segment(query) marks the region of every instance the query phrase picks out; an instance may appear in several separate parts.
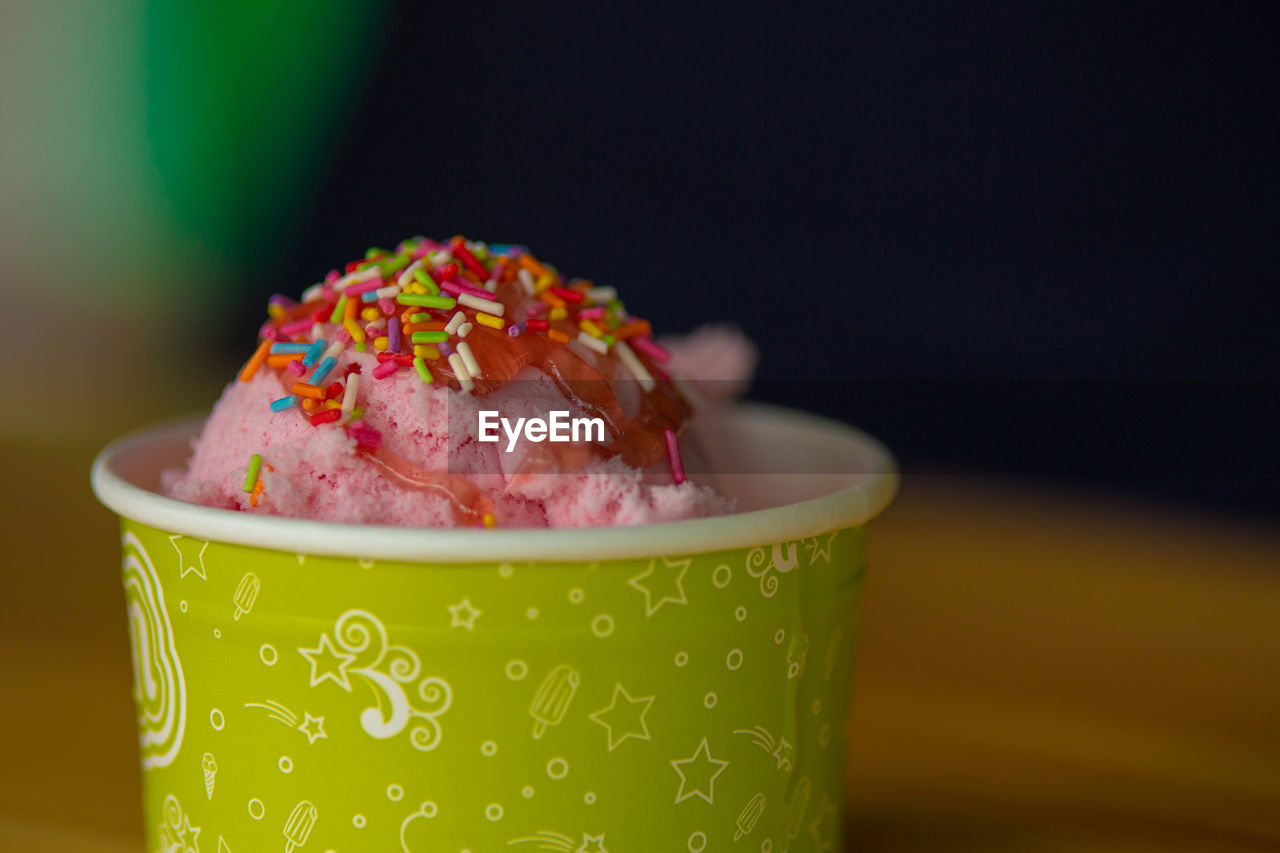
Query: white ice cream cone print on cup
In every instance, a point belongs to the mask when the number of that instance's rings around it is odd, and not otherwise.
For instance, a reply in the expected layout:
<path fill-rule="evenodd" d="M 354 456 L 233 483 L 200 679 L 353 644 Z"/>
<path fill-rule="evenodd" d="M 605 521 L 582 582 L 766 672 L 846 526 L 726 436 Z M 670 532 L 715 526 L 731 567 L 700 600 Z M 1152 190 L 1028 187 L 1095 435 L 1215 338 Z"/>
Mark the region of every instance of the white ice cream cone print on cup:
<path fill-rule="evenodd" d="M 160 472 L 184 460 L 195 424 L 165 427 L 116 443 L 97 460 L 93 481 L 101 499 L 121 516 L 131 653 L 134 671 L 150 852 L 223 845 L 229 851 L 492 851 L 552 845 L 563 853 L 717 849 L 737 837 L 743 849 L 838 849 L 858 604 L 866 565 L 867 522 L 887 504 L 897 486 L 892 461 L 878 443 L 847 427 L 790 411 L 746 406 L 717 428 L 716 443 L 725 448 L 766 447 L 779 473 L 723 478 L 743 499 L 739 514 L 638 527 L 567 529 L 410 529 L 332 524 L 233 512 L 179 503 L 156 493 Z"/>

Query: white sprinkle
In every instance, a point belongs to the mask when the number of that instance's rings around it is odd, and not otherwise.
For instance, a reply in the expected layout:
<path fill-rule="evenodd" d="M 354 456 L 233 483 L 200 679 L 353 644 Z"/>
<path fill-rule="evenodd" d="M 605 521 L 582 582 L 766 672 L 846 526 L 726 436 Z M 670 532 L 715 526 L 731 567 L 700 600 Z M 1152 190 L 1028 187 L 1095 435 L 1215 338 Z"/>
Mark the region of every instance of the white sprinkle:
<path fill-rule="evenodd" d="M 518 271 L 517 276 L 525 291 L 526 295 L 532 296 L 535 291 L 535 282 L 529 270 L 522 268 Z"/>
<path fill-rule="evenodd" d="M 706 408 L 706 402 L 704 397 L 691 382 L 682 376 L 672 375 L 671 378 L 673 384 L 693 409 L 695 411 L 700 411 Z"/>
<path fill-rule="evenodd" d="M 498 282 L 494 279 L 491 278 L 484 283 L 484 289 L 491 293 L 495 293 L 497 288 Z"/>
<path fill-rule="evenodd" d="M 332 357 L 336 359 L 338 355 L 340 355 L 345 348 L 346 345 L 340 341 L 335 340 L 326 350 L 320 360 L 322 361 L 326 358 Z"/>
<path fill-rule="evenodd" d="M 315 340 L 322 338 L 324 332 L 322 323 L 317 322 L 313 324 L 311 331 L 311 337 Z"/>
<path fill-rule="evenodd" d="M 325 286 L 325 283 L 318 283 L 304 290 L 301 296 L 301 302 L 306 303 L 312 301 L 318 297 Z"/>
<path fill-rule="evenodd" d="M 376 265 L 351 273 L 339 279 L 333 286 L 336 291 L 341 292 L 351 285 L 356 284 L 370 280 L 381 275 L 381 269 Z"/>
<path fill-rule="evenodd" d="M 457 331 L 458 336 L 465 338 L 473 328 L 473 324 L 469 322 L 464 322 L 459 327 Z"/>
<path fill-rule="evenodd" d="M 463 392 L 469 393 L 473 390 L 474 385 L 462 360 L 459 354 L 455 351 L 449 355 L 448 360 L 449 364 L 461 386 Z"/>
<path fill-rule="evenodd" d="M 467 371 L 472 378 L 480 378 L 480 367 L 469 345 L 465 342 L 459 342 L 456 348 L 456 352 L 460 357 Z"/>
<path fill-rule="evenodd" d="M 655 380 L 631 349 L 624 341 L 618 341 L 614 347 L 615 353 L 639 383 L 644 391 L 652 391 L 656 386 Z"/>
<path fill-rule="evenodd" d="M 457 311 L 446 325 L 445 330 L 450 336 L 457 333 L 459 327 L 465 322 L 466 317 L 463 311 Z"/>
<path fill-rule="evenodd" d="M 399 287 L 405 287 L 414 280 L 414 272 L 419 269 L 423 269 L 423 262 L 420 258 L 413 261 L 409 266 L 404 269 L 398 277 L 396 282 Z"/>
<path fill-rule="evenodd" d="M 616 289 L 612 287 L 595 287 L 587 290 L 584 295 L 588 299 L 595 303 L 599 304 L 606 303 L 616 298 L 617 294 Z"/>
<path fill-rule="evenodd" d="M 583 330 L 577 337 L 577 342 L 600 354 L 605 354 L 608 350 L 608 345 L 603 339 L 592 336 Z"/>
<path fill-rule="evenodd" d="M 457 299 L 458 303 L 475 309 L 476 310 L 492 314 L 499 317 L 504 316 L 505 310 L 505 306 L 499 302 L 483 299 L 468 292 L 464 292 Z"/>
<path fill-rule="evenodd" d="M 432 262 L 439 265 L 443 265 L 453 260 L 451 250 L 445 249 L 434 253 L 431 258 Z"/>
<path fill-rule="evenodd" d="M 387 298 L 391 298 L 393 299 L 401 293 L 402 288 L 400 285 L 397 284 L 384 287 L 374 291 L 376 296 L 380 299 Z"/>
<path fill-rule="evenodd" d="M 348 376 L 343 395 L 341 406 L 341 411 L 345 414 L 349 414 L 353 411 L 358 393 L 360 378 L 360 374 L 353 373 Z"/>

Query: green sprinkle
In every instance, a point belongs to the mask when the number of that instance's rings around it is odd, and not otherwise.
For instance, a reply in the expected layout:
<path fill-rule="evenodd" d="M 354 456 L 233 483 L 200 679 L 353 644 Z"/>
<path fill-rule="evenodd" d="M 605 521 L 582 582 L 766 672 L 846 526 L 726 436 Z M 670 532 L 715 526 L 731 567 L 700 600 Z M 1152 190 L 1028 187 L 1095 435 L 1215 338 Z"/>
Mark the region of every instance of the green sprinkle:
<path fill-rule="evenodd" d="M 416 356 L 413 360 L 413 364 L 421 380 L 424 384 L 428 384 L 433 381 L 433 377 L 428 369 L 424 359 Z"/>
<path fill-rule="evenodd" d="M 375 246 L 367 249 L 365 255 L 365 259 L 372 259 L 379 256 L 389 254 L 387 250 Z"/>
<path fill-rule="evenodd" d="M 601 339 L 609 346 L 613 346 L 616 342 L 616 337 L 611 335 L 606 334 Z"/>
<path fill-rule="evenodd" d="M 364 412 L 364 408 L 365 407 L 358 405 L 353 408 L 351 414 L 351 421 L 353 422 L 362 419 Z"/>
<path fill-rule="evenodd" d="M 407 294 L 403 293 L 397 296 L 397 300 L 401 305 L 428 307 L 442 309 L 451 309 L 457 306 L 456 300 L 451 297 L 421 294 Z"/>
<path fill-rule="evenodd" d="M 438 295 L 440 291 L 438 286 L 430 276 L 424 269 L 419 269 L 414 271 L 414 277 L 415 281 L 428 288 L 431 294 Z"/>
<path fill-rule="evenodd" d="M 411 343 L 416 344 L 427 344 L 438 343 L 447 341 L 449 336 L 447 332 L 443 331 L 422 331 L 411 333 Z"/>
<path fill-rule="evenodd" d="M 388 260 L 384 261 L 379 264 L 383 277 L 386 278 L 408 266 L 410 262 L 409 255 L 398 255 Z"/>
<path fill-rule="evenodd" d="M 348 297 L 344 295 L 339 298 L 330 317 L 330 323 L 339 323 L 342 321 Z"/>
<path fill-rule="evenodd" d="M 356 342 L 355 347 L 357 352 L 363 352 L 366 350 L 366 346 L 365 342 Z"/>
<path fill-rule="evenodd" d="M 257 483 L 262 462 L 262 458 L 260 454 L 254 453 L 251 457 L 247 471 L 245 476 L 243 490 L 247 493 L 252 493 Z"/>
<path fill-rule="evenodd" d="M 486 245 L 482 243 L 477 245 L 472 251 L 472 253 L 480 262 L 485 262 L 489 259 L 490 255 L 489 251 Z"/>
<path fill-rule="evenodd" d="M 371 259 L 358 264 L 354 271 L 363 271 L 378 266 L 380 262 L 378 259 Z"/>

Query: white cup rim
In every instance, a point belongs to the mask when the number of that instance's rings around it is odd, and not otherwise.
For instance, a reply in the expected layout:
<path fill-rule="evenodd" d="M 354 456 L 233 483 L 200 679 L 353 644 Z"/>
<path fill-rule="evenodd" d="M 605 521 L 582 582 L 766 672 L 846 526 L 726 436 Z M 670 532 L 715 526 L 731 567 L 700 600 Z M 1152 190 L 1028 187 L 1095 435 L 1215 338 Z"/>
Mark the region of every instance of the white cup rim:
<path fill-rule="evenodd" d="M 898 490 L 899 478 L 894 458 L 878 440 L 848 425 L 800 411 L 759 404 L 741 404 L 725 415 L 755 428 L 805 434 L 807 440 L 824 442 L 860 460 L 859 473 L 848 475 L 849 484 L 819 497 L 771 508 L 700 519 L 635 526 L 541 529 L 410 528 L 334 523 L 245 513 L 196 505 L 173 499 L 134 483 L 121 469 L 146 471 L 148 477 L 158 478 L 155 446 L 189 442 L 198 432 L 202 418 L 152 426 L 117 439 L 100 453 L 92 466 L 92 487 L 101 502 L 122 517 L 168 532 L 219 542 L 297 553 L 432 563 L 498 563 L 508 561 L 596 561 L 727 550 L 807 538 L 866 523 L 886 507 Z"/>

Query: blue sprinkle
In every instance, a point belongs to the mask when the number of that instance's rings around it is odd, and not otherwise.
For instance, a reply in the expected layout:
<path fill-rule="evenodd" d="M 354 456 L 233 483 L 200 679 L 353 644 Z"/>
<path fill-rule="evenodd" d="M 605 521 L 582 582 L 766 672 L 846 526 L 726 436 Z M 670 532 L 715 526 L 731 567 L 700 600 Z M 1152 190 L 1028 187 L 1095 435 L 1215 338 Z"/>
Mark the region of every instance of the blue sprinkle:
<path fill-rule="evenodd" d="M 308 381 L 311 385 L 321 385 L 336 365 L 336 358 L 331 356 L 322 360 Z"/>
<path fill-rule="evenodd" d="M 309 351 L 312 345 L 307 343 L 295 343 L 279 342 L 272 345 L 270 349 L 270 354 L 281 354 L 304 353 Z"/>
<path fill-rule="evenodd" d="M 378 298 L 376 291 L 367 291 L 361 295 L 363 302 L 368 303 L 376 302 Z"/>
<path fill-rule="evenodd" d="M 273 412 L 280 412 L 296 406 L 298 399 L 296 395 L 290 395 L 276 400 L 271 403 L 270 407 Z"/>
<path fill-rule="evenodd" d="M 301 360 L 304 367 L 312 367 L 327 347 L 327 341 L 321 339 L 311 344 L 306 356 Z"/>

